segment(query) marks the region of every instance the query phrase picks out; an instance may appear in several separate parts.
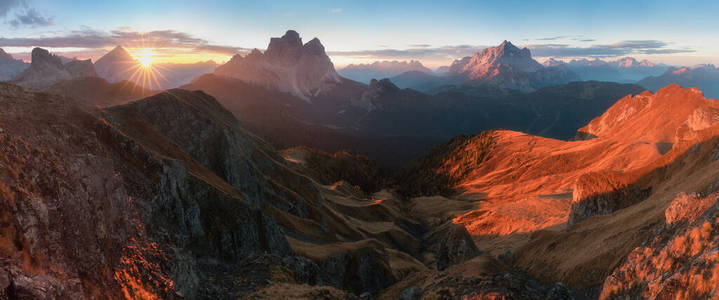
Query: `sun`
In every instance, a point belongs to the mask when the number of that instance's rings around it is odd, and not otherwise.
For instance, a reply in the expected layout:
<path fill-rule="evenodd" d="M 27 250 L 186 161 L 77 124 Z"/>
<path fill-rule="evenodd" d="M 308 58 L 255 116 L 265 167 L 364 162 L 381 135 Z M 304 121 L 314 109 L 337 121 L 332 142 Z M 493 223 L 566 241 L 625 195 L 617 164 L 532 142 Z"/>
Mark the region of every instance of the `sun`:
<path fill-rule="evenodd" d="M 147 68 L 151 66 L 154 60 L 154 53 L 147 51 L 143 51 L 137 54 L 137 59 L 142 66 Z"/>
<path fill-rule="evenodd" d="M 146 89 L 162 88 L 161 80 L 163 82 L 169 82 L 163 74 L 163 69 L 162 64 L 157 64 L 156 61 L 160 55 L 151 48 L 138 48 L 131 54 L 134 59 L 132 64 L 125 70 L 130 74 L 129 81 L 134 83 L 137 86 Z"/>
<path fill-rule="evenodd" d="M 148 55 L 143 55 L 139 57 L 138 60 L 143 67 L 150 67 L 154 59 L 150 56 Z"/>

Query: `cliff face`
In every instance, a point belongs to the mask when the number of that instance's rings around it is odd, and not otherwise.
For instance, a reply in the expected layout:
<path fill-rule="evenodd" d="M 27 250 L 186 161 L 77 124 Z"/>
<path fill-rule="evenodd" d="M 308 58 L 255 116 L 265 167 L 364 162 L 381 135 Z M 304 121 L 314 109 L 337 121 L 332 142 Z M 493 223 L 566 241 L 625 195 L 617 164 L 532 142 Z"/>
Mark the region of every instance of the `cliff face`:
<path fill-rule="evenodd" d="M 77 108 L 71 101 L 43 94 L 33 94 L 11 85 L 3 85 L 0 145 L 4 152 L 0 195 L 9 201 L 3 202 L 3 254 L 2 276 L 10 297 L 52 298 L 56 297 L 81 298 L 95 294 L 113 297 L 159 297 L 163 298 L 209 296 L 218 291 L 230 292 L 231 287 L 199 285 L 216 271 L 200 258 L 205 257 L 217 261 L 243 258 L 265 252 L 281 255 L 290 253 L 287 241 L 273 219 L 251 204 L 250 197 L 225 182 L 165 138 L 151 141 L 132 138 L 133 129 L 153 131 L 152 127 L 123 127 L 120 117 L 110 112 L 97 116 Z M 205 133 L 212 128 L 206 116 L 185 106 L 175 105 L 176 121 L 206 124 Z M 19 114 L 26 116 L 21 122 L 10 122 Z"/>

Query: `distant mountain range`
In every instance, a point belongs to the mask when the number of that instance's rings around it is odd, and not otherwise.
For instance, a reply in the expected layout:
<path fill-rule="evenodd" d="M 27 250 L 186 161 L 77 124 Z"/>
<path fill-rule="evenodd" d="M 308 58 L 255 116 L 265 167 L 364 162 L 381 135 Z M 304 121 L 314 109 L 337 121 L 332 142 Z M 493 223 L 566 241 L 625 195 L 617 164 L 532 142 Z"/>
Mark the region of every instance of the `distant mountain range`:
<path fill-rule="evenodd" d="M 653 91 L 655 91 L 667 85 L 675 83 L 685 87 L 696 87 L 702 90 L 705 95 L 710 98 L 719 99 L 719 69 L 713 65 L 696 65 L 696 66 L 677 68 L 671 68 L 661 75 L 648 77 L 641 80 L 637 83 Z"/>
<path fill-rule="evenodd" d="M 174 88 L 187 83 L 200 75 L 213 72 L 217 64 L 213 61 L 200 62 L 184 64 L 172 63 L 155 63 L 152 65 L 153 71 L 157 73 L 157 81 L 153 81 L 152 89 L 165 89 Z M 128 80 L 137 80 L 137 77 L 133 78 L 133 75 L 137 76 L 136 71 L 141 65 L 123 46 L 117 46 L 98 60 L 94 65 L 99 77 L 103 78 L 112 83 Z"/>
<path fill-rule="evenodd" d="M 30 89 L 39 90 L 46 88 L 60 81 L 83 77 L 91 77 L 97 76 L 91 60 L 72 60 L 64 64 L 60 57 L 49 53 L 46 49 L 36 48 L 31 52 L 32 61 L 30 66 L 11 80 L 12 82 Z"/>
<path fill-rule="evenodd" d="M 433 71 L 424 66 L 421 62 L 414 60 L 408 61 L 377 61 L 370 64 L 350 64 L 338 70 L 339 74 L 347 78 L 364 83 L 369 83 L 373 79 L 381 79 L 393 77 L 406 72 L 423 72 L 431 75 Z"/>
<path fill-rule="evenodd" d="M 532 58 L 530 50 L 526 48 L 520 49 L 507 40 L 498 46 L 486 48 L 470 57 L 466 57 L 456 60 L 447 68 L 442 67 L 436 72 L 409 71 L 390 78 L 398 87 L 415 89 L 423 92 L 436 93 L 440 87 L 452 86 L 489 87 L 504 90 L 514 90 L 524 92 L 531 92 L 543 87 L 558 85 L 580 80 L 579 76 L 565 68 L 549 66 L 545 67 Z"/>
<path fill-rule="evenodd" d="M 544 62 L 544 66 L 549 66 L 565 68 L 577 74 L 583 80 L 594 80 L 618 82 L 636 82 L 646 77 L 660 74 L 667 70 L 669 66 L 662 64 L 656 64 L 646 60 L 638 61 L 631 57 L 626 57 L 612 61 L 606 61 L 596 58 L 592 60 L 584 59 L 577 59 L 566 62 L 557 60 L 550 58 Z"/>
<path fill-rule="evenodd" d="M 608 108 L 613 102 L 625 95 L 638 93 L 645 90 L 636 85 L 596 82 L 579 82 L 550 86 L 533 91 L 520 91 L 508 88 L 512 82 L 539 83 L 531 80 L 539 76 L 560 82 L 568 80 L 561 71 L 544 67 L 526 55 L 527 50 L 521 50 L 508 43 L 477 55 L 472 63 L 469 58 L 464 68 L 455 63 L 454 76 L 431 75 L 417 71 L 406 72 L 401 75 L 418 74 L 432 80 L 446 80 L 447 84 L 464 81 L 466 87 L 444 89 L 432 94 L 402 88 L 394 83 L 394 79 L 372 80 L 368 86 L 339 76 L 335 82 L 333 65 L 322 52 L 310 56 L 295 31 L 288 31 L 283 38 L 273 38 L 265 54 L 257 50 L 245 56 L 238 55 L 225 65 L 218 67 L 215 74 L 202 76 L 182 88 L 193 90 L 202 90 L 213 96 L 233 113 L 250 129 L 265 139 L 281 147 L 296 146 L 314 146 L 326 151 L 335 151 L 343 148 L 376 158 L 384 165 L 397 166 L 415 157 L 434 142 L 462 133 L 473 133 L 492 128 L 509 128 L 556 138 L 571 138 L 579 128 Z M 391 140 L 404 142 L 412 147 L 387 143 Z M 384 140 L 383 147 L 371 148 L 368 144 L 376 144 Z M 276 71 L 291 70 L 280 76 Z M 316 49 L 323 48 L 317 39 Z M 502 84 L 500 78 L 512 80 Z M 491 76 L 496 71 L 500 76 Z M 475 71 L 483 68 L 484 72 Z"/>
<path fill-rule="evenodd" d="M 93 64 L 91 60 L 81 60 L 55 55 L 42 48 L 36 48 L 31 52 L 31 64 L 24 63 L 20 60 L 16 60 L 0 49 L 0 81 L 7 80 L 25 87 L 36 90 L 43 90 L 63 81 L 86 77 L 100 77 L 111 83 L 117 83 L 131 80 L 137 82 L 140 64 L 123 46 L 117 46 Z M 173 88 L 187 83 L 200 75 L 213 72 L 217 64 L 213 61 L 183 64 L 179 63 L 156 63 L 152 65 L 157 81 L 153 80 L 151 85 L 144 88 L 161 89 Z"/>

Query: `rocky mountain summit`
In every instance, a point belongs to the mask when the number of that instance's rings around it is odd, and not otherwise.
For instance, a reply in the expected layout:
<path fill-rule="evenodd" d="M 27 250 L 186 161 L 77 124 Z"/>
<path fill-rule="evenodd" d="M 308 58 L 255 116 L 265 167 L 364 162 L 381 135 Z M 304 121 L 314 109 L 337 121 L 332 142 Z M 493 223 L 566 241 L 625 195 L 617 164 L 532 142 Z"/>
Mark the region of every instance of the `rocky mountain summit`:
<path fill-rule="evenodd" d="M 509 41 L 505 41 L 497 47 L 490 47 L 476 53 L 471 57 L 466 57 L 454 61 L 449 68 L 448 75 L 461 76 L 467 84 L 496 86 L 501 88 L 524 91 L 532 91 L 542 87 L 570 82 L 579 79 L 575 74 L 550 67 L 546 68 L 532 58 L 530 50 L 526 48 L 519 49 Z"/>
<path fill-rule="evenodd" d="M 32 59 L 30 67 L 12 79 L 12 82 L 27 88 L 35 90 L 41 90 L 61 81 L 76 78 L 97 76 L 92 63 L 90 60 L 72 60 L 66 63 L 62 62 L 61 58 L 44 49 L 38 48 L 32 49 Z"/>
<path fill-rule="evenodd" d="M 265 53 L 255 50 L 244 56 L 237 54 L 227 63 L 216 68 L 215 74 L 239 79 L 244 81 L 278 89 L 292 94 L 308 101 L 312 98 L 325 92 L 342 82 L 319 39 L 315 38 L 304 44 L 297 31 L 289 30 L 281 38 L 272 38 Z"/>
<path fill-rule="evenodd" d="M 140 63 L 133 57 L 130 54 L 123 46 L 116 46 L 115 48 L 103 56 L 95 62 L 95 69 L 99 77 L 103 78 L 111 83 L 117 82 L 125 80 L 129 80 L 134 70 Z"/>

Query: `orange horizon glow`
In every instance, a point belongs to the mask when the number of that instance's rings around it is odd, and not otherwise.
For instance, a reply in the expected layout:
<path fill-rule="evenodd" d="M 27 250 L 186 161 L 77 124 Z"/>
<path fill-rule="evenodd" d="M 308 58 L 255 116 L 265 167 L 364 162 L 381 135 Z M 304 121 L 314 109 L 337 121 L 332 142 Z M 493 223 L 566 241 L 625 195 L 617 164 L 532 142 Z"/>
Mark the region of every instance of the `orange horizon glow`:
<path fill-rule="evenodd" d="M 124 47 L 137 61 L 150 60 L 151 64 L 188 64 L 212 61 L 219 64 L 227 62 L 233 56 L 229 54 L 221 54 L 195 51 L 179 48 L 163 48 L 141 47 Z"/>

